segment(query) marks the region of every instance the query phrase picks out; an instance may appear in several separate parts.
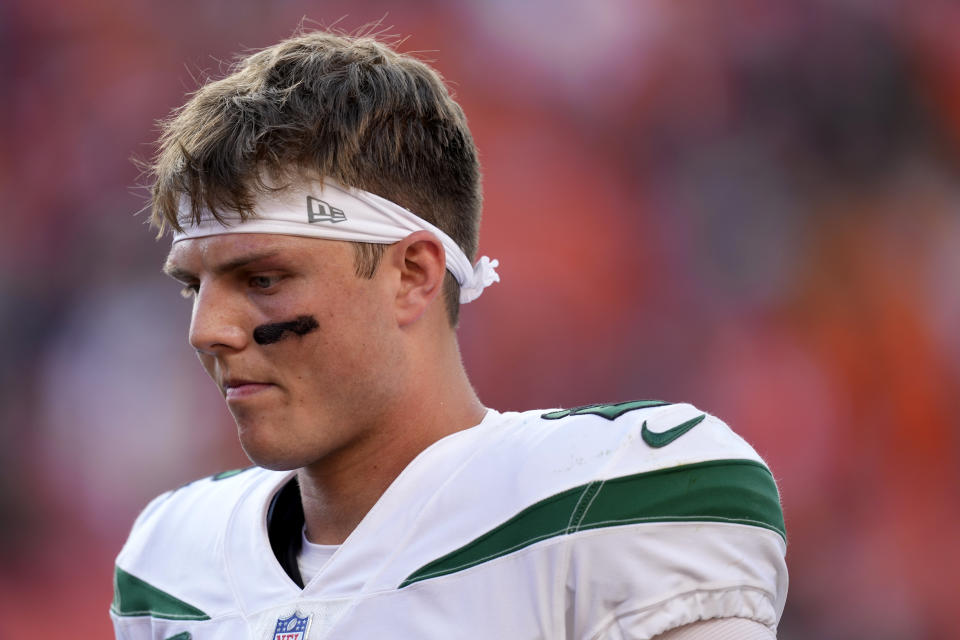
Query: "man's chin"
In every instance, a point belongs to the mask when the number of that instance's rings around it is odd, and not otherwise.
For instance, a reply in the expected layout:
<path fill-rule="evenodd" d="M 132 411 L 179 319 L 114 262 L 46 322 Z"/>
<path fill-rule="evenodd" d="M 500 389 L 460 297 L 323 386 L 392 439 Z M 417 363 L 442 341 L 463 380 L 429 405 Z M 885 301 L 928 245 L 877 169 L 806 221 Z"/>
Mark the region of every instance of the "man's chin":
<path fill-rule="evenodd" d="M 244 452 L 255 465 L 269 470 L 280 471 L 287 471 L 297 469 L 307 465 L 310 461 L 305 455 L 303 447 L 292 446 L 286 443 L 279 442 L 271 437 L 267 430 L 254 428 L 246 428 L 238 423 L 239 442 Z"/>
<path fill-rule="evenodd" d="M 269 470 L 280 471 L 287 471 L 297 469 L 306 465 L 309 461 L 303 459 L 303 451 L 292 451 L 260 442 L 248 442 L 241 438 L 241 446 L 247 456 L 255 465 Z"/>
<path fill-rule="evenodd" d="M 304 465 L 294 463 L 289 461 L 254 458 L 248 454 L 248 457 L 255 466 L 272 471 L 279 471 L 279 472 L 295 470 L 302 468 Z"/>

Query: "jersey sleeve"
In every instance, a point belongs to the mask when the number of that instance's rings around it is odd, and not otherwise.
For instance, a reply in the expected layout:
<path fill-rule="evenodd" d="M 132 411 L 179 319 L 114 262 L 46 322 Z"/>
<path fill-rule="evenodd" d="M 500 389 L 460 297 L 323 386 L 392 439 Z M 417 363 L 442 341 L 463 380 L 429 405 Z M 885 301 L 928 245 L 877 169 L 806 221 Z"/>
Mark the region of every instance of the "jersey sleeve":
<path fill-rule="evenodd" d="M 756 621 L 774 633 L 783 610 L 787 591 L 786 534 L 778 490 L 771 472 L 756 452 L 719 420 L 684 404 L 649 413 L 638 412 L 626 431 L 625 446 L 583 496 L 573 521 L 575 529 L 568 539 L 568 590 L 572 637 L 585 639 L 649 639 L 678 627 L 702 620 L 741 618 Z"/>
<path fill-rule="evenodd" d="M 653 640 L 776 640 L 775 634 L 767 627 L 754 621 L 743 618 L 727 618 L 725 619 L 714 619 L 695 623 L 674 629 L 658 636 Z"/>
<path fill-rule="evenodd" d="M 155 498 L 137 518 L 115 564 L 113 584 L 114 598 L 109 611 L 117 640 L 185 639 L 195 625 L 226 614 L 235 604 L 225 576 L 225 561 L 222 549 L 224 526 L 239 500 L 262 472 L 252 470 L 245 474 L 225 473 L 196 481 Z"/>

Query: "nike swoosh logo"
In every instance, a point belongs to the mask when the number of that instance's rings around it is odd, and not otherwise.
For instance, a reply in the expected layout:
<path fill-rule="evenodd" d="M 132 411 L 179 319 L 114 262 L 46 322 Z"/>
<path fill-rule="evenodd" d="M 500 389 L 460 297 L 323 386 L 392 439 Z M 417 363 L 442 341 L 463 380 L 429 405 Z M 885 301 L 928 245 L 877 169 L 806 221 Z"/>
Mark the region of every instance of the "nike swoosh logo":
<path fill-rule="evenodd" d="M 191 640 L 192 636 L 189 632 L 182 632 L 177 634 L 166 639 L 167 640 Z"/>
<path fill-rule="evenodd" d="M 643 422 L 641 436 L 645 443 L 654 448 L 660 448 L 669 444 L 692 429 L 705 419 L 706 415 L 701 413 L 701 415 L 662 432 L 653 432 L 648 429 L 646 420 Z"/>

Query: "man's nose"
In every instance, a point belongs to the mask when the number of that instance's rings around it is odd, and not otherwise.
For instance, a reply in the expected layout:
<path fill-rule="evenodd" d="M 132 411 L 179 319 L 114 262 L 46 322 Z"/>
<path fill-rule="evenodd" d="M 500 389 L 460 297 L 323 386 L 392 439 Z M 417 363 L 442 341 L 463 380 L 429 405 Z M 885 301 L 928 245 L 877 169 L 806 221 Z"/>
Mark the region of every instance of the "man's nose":
<path fill-rule="evenodd" d="M 224 351 L 240 350 L 246 345 L 249 333 L 245 328 L 242 310 L 238 301 L 215 285 L 202 285 L 195 295 L 189 334 L 189 342 L 197 352 L 215 355 Z"/>

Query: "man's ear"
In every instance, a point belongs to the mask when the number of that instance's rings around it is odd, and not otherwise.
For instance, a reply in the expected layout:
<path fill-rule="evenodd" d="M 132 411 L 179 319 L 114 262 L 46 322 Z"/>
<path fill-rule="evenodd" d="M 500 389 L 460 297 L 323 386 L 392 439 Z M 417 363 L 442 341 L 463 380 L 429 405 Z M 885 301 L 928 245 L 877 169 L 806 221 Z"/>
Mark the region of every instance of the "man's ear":
<path fill-rule="evenodd" d="M 399 326 L 406 326 L 420 318 L 442 291 L 446 270 L 444 249 L 438 238 L 428 231 L 417 231 L 394 245 L 391 249 L 391 258 L 400 275 L 400 285 L 397 291 L 395 307 Z"/>

